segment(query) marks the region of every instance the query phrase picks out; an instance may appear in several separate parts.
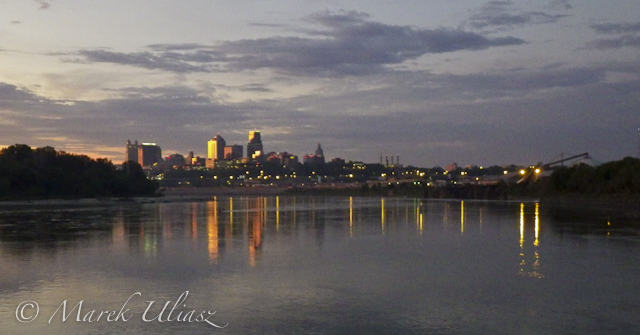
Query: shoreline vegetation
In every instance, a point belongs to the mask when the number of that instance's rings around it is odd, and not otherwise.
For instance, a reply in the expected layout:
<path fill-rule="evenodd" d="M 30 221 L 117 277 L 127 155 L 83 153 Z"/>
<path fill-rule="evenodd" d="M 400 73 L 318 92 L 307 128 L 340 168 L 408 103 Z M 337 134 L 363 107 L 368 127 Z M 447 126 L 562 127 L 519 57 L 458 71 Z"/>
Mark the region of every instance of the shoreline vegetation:
<path fill-rule="evenodd" d="M 106 159 L 92 159 L 84 155 L 76 155 L 58 151 L 51 147 L 44 147 L 35 149 L 23 144 L 17 144 L 0 150 L 0 200 L 31 200 L 54 199 L 71 199 L 117 197 L 154 196 L 159 186 L 157 182 L 147 178 L 141 166 L 136 163 L 125 162 L 120 170 L 110 161 Z"/>

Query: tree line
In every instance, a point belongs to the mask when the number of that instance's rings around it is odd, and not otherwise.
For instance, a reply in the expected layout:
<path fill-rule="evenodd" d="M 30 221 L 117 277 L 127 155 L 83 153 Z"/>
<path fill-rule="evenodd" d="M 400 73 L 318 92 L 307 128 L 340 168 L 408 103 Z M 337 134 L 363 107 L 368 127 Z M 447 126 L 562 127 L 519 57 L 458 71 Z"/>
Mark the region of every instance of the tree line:
<path fill-rule="evenodd" d="M 570 167 L 562 167 L 554 171 L 551 177 L 551 183 L 554 191 L 564 193 L 575 193 L 597 195 L 621 195 L 640 194 L 640 159 L 626 156 L 623 160 L 613 161 L 595 167 L 585 164 L 580 164 Z"/>
<path fill-rule="evenodd" d="M 122 169 L 117 169 L 111 161 L 103 158 L 93 159 L 84 155 L 69 154 L 49 146 L 34 149 L 24 144 L 16 144 L 0 150 L 0 199 L 4 200 L 15 199 L 77 198 L 108 197 L 150 196 L 155 194 L 158 188 L 157 182 L 148 179 L 139 164 L 132 162 L 125 162 Z"/>

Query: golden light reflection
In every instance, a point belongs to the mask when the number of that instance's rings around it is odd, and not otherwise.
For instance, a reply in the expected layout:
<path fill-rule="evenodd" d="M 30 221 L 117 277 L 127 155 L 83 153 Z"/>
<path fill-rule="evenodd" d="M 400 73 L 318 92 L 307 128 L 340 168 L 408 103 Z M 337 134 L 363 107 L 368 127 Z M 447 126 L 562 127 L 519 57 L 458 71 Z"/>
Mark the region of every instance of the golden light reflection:
<path fill-rule="evenodd" d="M 535 235 L 534 246 L 538 246 L 539 244 L 539 203 L 536 203 L 535 206 Z"/>
<path fill-rule="evenodd" d="M 421 213 L 420 212 L 420 208 L 418 205 L 418 201 L 416 200 L 414 200 L 415 218 L 416 222 L 416 226 L 419 230 L 420 226 L 420 218 Z"/>
<path fill-rule="evenodd" d="M 423 213 L 420 213 L 419 218 L 419 227 L 420 235 L 422 235 L 423 231 Z"/>
<path fill-rule="evenodd" d="M 252 223 L 249 238 L 249 262 L 250 266 L 255 267 L 257 264 L 257 254 L 262 242 L 262 223 L 264 218 L 265 208 L 265 202 L 259 197 L 256 201 L 256 209 L 260 209 L 258 211 L 253 213 L 252 219 Z"/>
<path fill-rule="evenodd" d="M 280 217 L 280 209 L 279 200 L 280 200 L 279 196 L 276 196 L 276 231 L 279 231 Z"/>
<path fill-rule="evenodd" d="M 539 231 L 540 227 L 539 216 L 539 204 L 535 203 L 534 216 L 534 233 L 535 239 L 533 243 L 534 250 L 533 251 L 533 259 L 531 263 L 529 271 L 527 271 L 527 263 L 524 250 L 524 230 L 525 226 L 524 209 L 524 203 L 520 203 L 520 208 L 520 258 L 521 256 L 519 275 L 521 276 L 535 278 L 542 278 L 545 276 L 538 271 L 541 267 L 540 262 L 540 255 L 538 251 L 539 241 Z"/>
<path fill-rule="evenodd" d="M 353 235 L 353 197 L 350 197 L 349 202 L 349 217 L 350 233 L 350 237 L 354 236 Z"/>
<path fill-rule="evenodd" d="M 191 232 L 193 242 L 197 241 L 198 234 L 197 213 L 197 203 L 193 202 L 191 208 L 191 224 L 192 228 Z"/>
<path fill-rule="evenodd" d="M 385 198 L 381 199 L 381 226 L 382 232 L 384 232 L 385 226 Z"/>
<path fill-rule="evenodd" d="M 521 203 L 520 206 L 520 246 L 521 250 L 523 248 L 524 240 L 524 203 Z"/>
<path fill-rule="evenodd" d="M 229 197 L 229 219 L 230 225 L 233 225 L 233 197 Z"/>
<path fill-rule="evenodd" d="M 464 213 L 464 201 L 461 201 L 461 219 L 460 217 L 461 225 L 461 233 L 464 233 Z"/>
<path fill-rule="evenodd" d="M 208 245 L 209 259 L 212 264 L 218 263 L 217 262 L 219 252 L 218 225 L 218 211 L 217 200 L 212 201 L 207 203 L 208 208 L 207 219 Z"/>

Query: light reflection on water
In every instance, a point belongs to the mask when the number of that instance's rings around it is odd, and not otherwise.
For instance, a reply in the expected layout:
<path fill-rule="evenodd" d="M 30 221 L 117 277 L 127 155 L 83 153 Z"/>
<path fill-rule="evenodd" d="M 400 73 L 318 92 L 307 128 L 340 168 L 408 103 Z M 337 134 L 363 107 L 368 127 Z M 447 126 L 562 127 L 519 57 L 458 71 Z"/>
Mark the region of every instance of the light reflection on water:
<path fill-rule="evenodd" d="M 568 229 L 577 223 L 566 224 L 553 210 L 537 203 L 440 202 L 395 198 L 360 198 L 282 197 L 213 197 L 211 201 L 72 208 L 2 209 L 0 218 L 0 334 L 46 333 L 54 334 L 420 334 L 628 334 L 640 331 L 640 304 L 636 282 L 640 272 L 638 226 L 622 224 L 615 219 L 596 219 L 583 223 L 590 230 Z M 182 309 L 215 310 L 215 321 L 230 326 L 220 330 L 204 324 L 187 324 L 176 322 L 142 322 L 141 316 L 152 299 L 157 306 L 175 300 L 186 290 L 190 295 Z M 83 299 L 82 310 L 118 310 L 135 291 L 141 293 L 127 305 L 134 314 L 129 322 L 84 322 L 48 320 L 64 300 L 74 305 Z M 17 322 L 15 312 L 19 303 L 26 300 L 38 301 L 41 308 L 38 319 L 30 323 Z"/>

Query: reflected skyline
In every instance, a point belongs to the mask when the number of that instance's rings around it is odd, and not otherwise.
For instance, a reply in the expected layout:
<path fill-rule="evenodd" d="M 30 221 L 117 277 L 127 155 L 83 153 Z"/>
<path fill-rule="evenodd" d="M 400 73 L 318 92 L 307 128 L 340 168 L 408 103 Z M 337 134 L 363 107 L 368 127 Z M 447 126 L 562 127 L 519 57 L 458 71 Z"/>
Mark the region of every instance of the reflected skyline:
<path fill-rule="evenodd" d="M 197 252 L 202 244 L 206 246 L 206 257 L 212 265 L 218 263 L 226 250 L 238 250 L 245 247 L 247 263 L 253 266 L 259 264 L 260 254 L 265 241 L 280 236 L 294 238 L 312 233 L 316 242 L 323 243 L 326 225 L 336 222 L 345 222 L 344 238 L 349 238 L 402 232 L 414 225 L 414 236 L 421 236 L 430 230 L 453 232 L 451 218 L 459 215 L 458 235 L 483 234 L 483 223 L 488 215 L 493 215 L 483 203 L 463 201 L 424 202 L 418 199 L 345 197 L 341 198 L 305 197 L 214 197 L 206 202 L 172 203 L 147 205 L 139 214 L 125 208 L 114 214 L 110 230 L 110 241 L 114 249 L 122 253 L 127 249 L 136 250 L 150 257 L 155 257 L 168 241 L 186 239 L 191 240 L 193 250 Z M 541 227 L 540 203 L 519 203 L 518 219 L 519 235 L 518 240 L 521 262 L 521 273 L 529 275 L 538 275 L 540 267 Z M 371 226 L 365 223 L 376 217 L 380 225 L 376 233 Z M 183 207 L 180 215 L 172 213 L 175 206 Z M 532 237 L 526 239 L 530 228 Z M 329 209 L 334 207 L 345 210 Z"/>
<path fill-rule="evenodd" d="M 621 235 L 616 221 L 604 221 L 602 235 L 563 234 L 546 205 L 532 202 L 427 201 L 423 199 L 338 197 L 217 197 L 201 202 L 182 202 L 116 206 L 105 209 L 49 209 L 38 216 L 0 212 L 0 318 L 9 321 L 18 303 L 29 299 L 40 302 L 45 314 L 65 299 L 86 299 L 87 308 L 121 308 L 119 297 L 139 290 L 145 297 L 130 306 L 138 311 L 148 299 L 168 299 L 187 290 L 193 293 L 190 305 L 217 309 L 222 320 L 230 324 L 229 334 L 259 333 L 267 322 L 285 334 L 312 333 L 362 334 L 457 334 L 462 327 L 472 333 L 519 333 L 522 324 L 560 334 L 570 329 L 583 331 L 598 326 L 585 317 L 585 312 L 628 325 L 636 315 L 620 314 L 620 307 L 634 301 L 627 289 L 640 272 L 637 238 Z M 156 327 L 134 321 L 117 328 L 111 323 L 49 325 L 45 321 L 28 326 L 8 321 L 0 325 L 1 334 L 41 333 L 46 327 L 52 335 L 77 335 L 89 333 L 160 334 L 210 334 L 208 327 L 163 324 Z M 28 228 L 51 227 L 50 218 L 56 218 L 64 228 L 34 236 Z M 77 228 L 88 222 L 102 228 L 92 232 Z M 17 215 L 29 220 L 24 227 L 18 225 Z M 478 316 L 462 322 L 463 315 Z"/>

